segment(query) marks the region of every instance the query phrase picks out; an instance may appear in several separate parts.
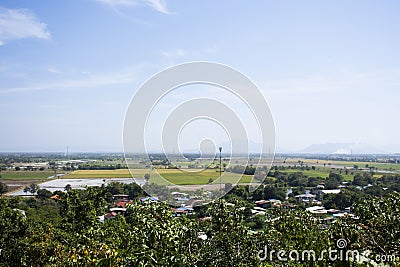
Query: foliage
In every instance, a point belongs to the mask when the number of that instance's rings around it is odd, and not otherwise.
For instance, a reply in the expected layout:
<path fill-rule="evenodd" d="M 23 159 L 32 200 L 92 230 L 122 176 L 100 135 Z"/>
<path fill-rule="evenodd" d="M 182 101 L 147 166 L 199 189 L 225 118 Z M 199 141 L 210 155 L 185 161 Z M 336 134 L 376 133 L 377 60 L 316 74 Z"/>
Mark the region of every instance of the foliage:
<path fill-rule="evenodd" d="M 105 199 L 106 189 L 105 187 L 98 188 L 94 187 L 89 187 L 84 190 L 75 189 L 69 190 L 61 200 L 60 203 L 61 206 L 60 209 L 62 217 L 62 227 L 65 229 L 74 231 L 84 229 L 98 225 L 99 221 L 98 216 L 99 216 L 105 213 L 107 204 Z"/>
<path fill-rule="evenodd" d="M 8 186 L 5 184 L 1 182 L 0 183 L 0 196 L 7 192 L 8 190 Z"/>
<path fill-rule="evenodd" d="M 222 199 L 196 209 L 197 218 L 187 216 L 175 217 L 168 205 L 161 203 L 141 203 L 137 201 L 127 205 L 127 211 L 124 216 L 120 215 L 101 223 L 98 216 L 104 214 L 111 203 L 107 203 L 107 194 L 116 189 L 136 195 L 143 192 L 136 187 L 116 184 L 101 187 L 90 187 L 83 190 L 72 189 L 63 193 L 60 201 L 38 198 L 0 198 L 0 247 L 2 251 L 0 258 L 0 266 L 196 266 L 355 266 L 359 264 L 348 261 L 342 262 L 333 262 L 325 256 L 320 261 L 307 260 L 280 262 L 277 257 L 262 262 L 258 257 L 265 246 L 270 251 L 289 250 L 314 250 L 318 257 L 323 250 L 335 249 L 337 239 L 346 239 L 351 249 L 368 250 L 374 255 L 385 253 L 391 254 L 400 252 L 400 224 L 398 215 L 400 211 L 400 194 L 392 193 L 382 197 L 371 197 L 358 199 L 357 191 L 344 190 L 339 199 L 356 197 L 357 204 L 353 206 L 356 217 L 345 217 L 330 227 L 323 227 L 319 218 L 301 209 L 272 208 L 267 210 L 265 215 L 252 216 L 251 210 L 253 204 L 246 200 L 250 194 L 245 187 L 235 187 L 225 196 L 231 204 Z M 268 192 L 280 189 L 272 186 L 264 186 L 258 192 L 263 198 Z M 20 211 L 14 208 L 26 210 L 26 219 Z"/>
<path fill-rule="evenodd" d="M 374 198 L 362 200 L 354 206 L 354 212 L 359 218 L 358 222 L 361 238 L 361 244 L 364 248 L 368 249 L 374 253 L 383 253 L 387 255 L 395 253 L 399 256 L 400 246 L 400 220 L 399 216 L 400 212 L 400 194 L 394 191 L 393 193 L 384 198 Z"/>
<path fill-rule="evenodd" d="M 44 199 L 48 199 L 52 196 L 52 192 L 46 189 L 39 189 L 37 192 L 37 197 L 44 200 Z"/>

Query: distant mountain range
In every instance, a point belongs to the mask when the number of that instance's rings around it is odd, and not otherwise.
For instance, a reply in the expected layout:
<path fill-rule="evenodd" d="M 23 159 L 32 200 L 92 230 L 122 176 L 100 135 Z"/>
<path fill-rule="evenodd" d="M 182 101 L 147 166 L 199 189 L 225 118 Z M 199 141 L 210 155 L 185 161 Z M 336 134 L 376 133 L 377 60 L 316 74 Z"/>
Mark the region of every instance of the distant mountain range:
<path fill-rule="evenodd" d="M 384 154 L 392 154 L 399 153 L 400 149 L 400 146 L 393 145 L 393 146 L 382 147 L 377 147 L 370 145 L 366 143 L 325 143 L 323 144 L 313 144 L 301 150 L 295 150 L 285 149 L 278 146 L 276 150 L 277 153 L 286 153 L 290 154 L 293 153 L 316 154 Z M 243 141 L 236 141 L 236 153 L 247 153 L 248 150 L 251 153 L 259 153 L 261 150 L 263 144 L 251 141 L 247 143 Z M 231 153 L 231 144 L 227 142 L 217 146 L 217 155 L 218 153 L 218 146 L 222 146 L 222 153 Z M 184 149 L 183 152 L 186 153 L 200 153 L 199 149 Z M 264 147 L 264 152 L 267 153 L 269 151 L 273 152 L 273 148 Z"/>
<path fill-rule="evenodd" d="M 323 144 L 313 144 L 298 152 L 301 153 L 320 154 L 377 154 L 386 153 L 386 151 L 375 147 L 365 143 L 327 143 Z"/>

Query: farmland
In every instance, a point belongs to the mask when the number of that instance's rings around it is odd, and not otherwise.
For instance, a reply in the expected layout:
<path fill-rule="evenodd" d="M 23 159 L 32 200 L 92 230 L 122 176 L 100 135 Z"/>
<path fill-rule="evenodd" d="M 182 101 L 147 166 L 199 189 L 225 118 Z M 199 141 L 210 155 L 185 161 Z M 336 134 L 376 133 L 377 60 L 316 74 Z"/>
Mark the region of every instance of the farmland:
<path fill-rule="evenodd" d="M 356 166 L 359 168 L 366 168 L 371 167 L 379 170 L 392 171 L 400 171 L 400 164 L 380 162 L 358 161 L 331 160 L 315 159 L 292 158 L 283 160 L 281 159 L 275 160 L 274 165 L 279 165 L 283 164 L 283 162 L 287 165 L 298 165 L 299 161 L 306 165 L 313 166 L 311 165 L 320 166 L 326 166 L 326 167 L 330 166 L 352 168 Z"/>
<path fill-rule="evenodd" d="M 159 184 L 168 184 L 159 177 L 158 177 L 157 173 L 161 175 L 171 183 L 179 185 L 186 185 L 191 184 L 195 185 L 202 184 L 208 184 L 211 177 L 215 183 L 219 183 L 218 176 L 219 178 L 219 172 L 213 169 L 200 171 L 198 170 L 160 169 L 155 170 L 145 169 L 135 169 L 132 170 L 134 178 L 141 178 L 149 172 L 150 176 L 149 183 L 153 182 Z M 73 172 L 63 177 L 64 178 L 128 178 L 132 177 L 128 169 L 119 169 L 117 170 L 81 170 Z M 223 180 L 224 183 L 236 183 L 240 176 L 239 174 L 225 173 Z M 240 181 L 240 183 L 247 183 L 251 181 L 251 176 L 244 175 Z"/>
<path fill-rule="evenodd" d="M 117 169 L 115 170 L 80 170 L 72 172 L 68 174 L 64 177 L 62 178 L 128 178 L 132 177 L 128 169 Z M 145 170 L 141 176 L 142 178 L 143 176 L 146 172 L 145 173 Z"/>
<path fill-rule="evenodd" d="M 41 180 L 46 179 L 51 176 L 54 175 L 54 171 L 49 170 L 39 171 L 23 171 L 25 170 L 18 171 L 8 170 L 6 171 L 2 171 L 0 181 L 3 180 L 13 180 L 17 181 L 32 180 Z"/>

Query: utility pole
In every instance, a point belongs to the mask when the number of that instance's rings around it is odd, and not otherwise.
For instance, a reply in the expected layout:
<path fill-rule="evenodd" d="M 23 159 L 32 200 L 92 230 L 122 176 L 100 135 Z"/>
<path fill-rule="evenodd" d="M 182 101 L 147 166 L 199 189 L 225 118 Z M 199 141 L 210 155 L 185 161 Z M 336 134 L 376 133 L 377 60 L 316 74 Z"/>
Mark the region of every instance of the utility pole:
<path fill-rule="evenodd" d="M 220 176 L 219 174 L 220 178 L 220 190 L 222 193 L 222 156 L 221 158 L 222 147 L 219 147 L 219 153 L 220 163 L 220 167 L 219 165 L 220 169 L 219 171 L 220 173 L 219 172 Z"/>

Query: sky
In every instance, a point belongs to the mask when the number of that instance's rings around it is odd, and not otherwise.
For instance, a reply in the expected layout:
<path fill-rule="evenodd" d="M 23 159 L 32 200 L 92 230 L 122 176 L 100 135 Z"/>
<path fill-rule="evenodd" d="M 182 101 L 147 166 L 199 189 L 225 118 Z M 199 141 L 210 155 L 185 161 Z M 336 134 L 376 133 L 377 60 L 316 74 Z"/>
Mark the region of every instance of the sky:
<path fill-rule="evenodd" d="M 0 152 L 35 151 L 42 152 L 65 151 L 67 146 L 71 152 L 122 152 L 122 136 L 125 113 L 134 94 L 149 77 L 172 65 L 194 61 L 210 61 L 228 65 L 242 72 L 255 83 L 267 99 L 275 121 L 276 143 L 278 151 L 299 151 L 312 144 L 337 143 L 356 143 L 367 144 L 389 153 L 400 152 L 399 132 L 400 94 L 400 2 L 396 0 L 371 1 L 367 0 L 307 1 L 242 1 L 102 0 L 25 0 L 15 1 L 1 0 L 0 5 Z M 213 136 L 218 127 L 207 127 L 205 122 L 183 132 L 182 146 L 189 150 L 192 145 L 191 135 L 199 143 L 208 133 Z M 220 95 L 214 89 L 193 86 L 179 96 L 163 99 L 165 106 L 177 106 L 184 97 L 192 98 L 199 94 Z M 158 114 L 166 114 L 161 107 Z"/>

